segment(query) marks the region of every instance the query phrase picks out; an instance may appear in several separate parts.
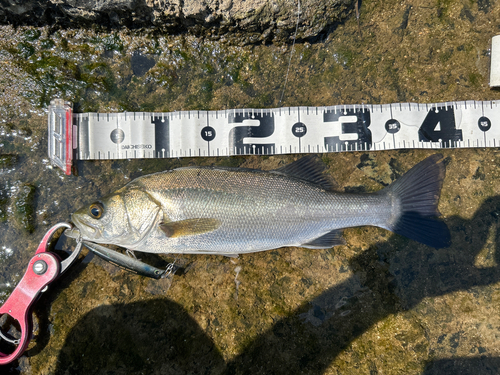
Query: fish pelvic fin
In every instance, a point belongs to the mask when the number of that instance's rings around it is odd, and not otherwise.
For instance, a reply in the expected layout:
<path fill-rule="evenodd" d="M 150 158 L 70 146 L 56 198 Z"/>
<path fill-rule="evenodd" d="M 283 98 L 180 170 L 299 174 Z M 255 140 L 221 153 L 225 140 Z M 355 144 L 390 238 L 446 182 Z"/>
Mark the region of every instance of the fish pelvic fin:
<path fill-rule="evenodd" d="M 329 232 L 307 243 L 302 244 L 301 247 L 312 249 L 324 249 L 333 247 L 339 245 L 344 245 L 347 243 L 343 237 L 343 230 L 336 229 Z"/>
<path fill-rule="evenodd" d="M 195 218 L 193 219 L 188 219 L 180 221 L 171 222 L 165 223 L 160 223 L 159 228 L 164 232 L 167 237 L 172 238 L 207 233 L 217 229 L 221 224 L 220 220 L 211 218 Z"/>
<path fill-rule="evenodd" d="M 449 247 L 451 240 L 451 236 L 447 225 L 436 218 L 440 215 L 437 207 L 446 170 L 441 154 L 435 154 L 425 159 L 416 165 L 400 178 L 379 193 L 390 195 L 399 202 L 400 213 L 394 222 L 383 227 L 394 232 L 429 246 L 437 248 Z"/>

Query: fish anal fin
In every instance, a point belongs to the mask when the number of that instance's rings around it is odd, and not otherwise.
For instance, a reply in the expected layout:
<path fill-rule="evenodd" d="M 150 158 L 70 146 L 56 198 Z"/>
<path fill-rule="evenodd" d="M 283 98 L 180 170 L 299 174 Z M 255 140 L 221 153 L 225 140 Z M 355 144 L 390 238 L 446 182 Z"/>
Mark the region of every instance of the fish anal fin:
<path fill-rule="evenodd" d="M 328 179 L 323 173 L 325 169 L 324 163 L 320 162 L 316 156 L 308 155 L 282 167 L 272 171 L 278 173 L 285 174 L 289 176 L 301 179 L 315 184 L 326 190 L 332 190 L 337 184 L 333 181 Z"/>
<path fill-rule="evenodd" d="M 220 220 L 211 218 L 195 218 L 193 219 L 188 219 L 174 222 L 160 223 L 159 228 L 164 232 L 167 237 L 172 238 L 207 233 L 217 229 L 221 224 Z"/>
<path fill-rule="evenodd" d="M 346 244 L 345 240 L 342 235 L 344 231 L 336 229 L 329 232 L 307 243 L 301 245 L 301 247 L 313 249 L 321 249 L 330 248 L 334 246 L 340 245 L 344 245 Z"/>

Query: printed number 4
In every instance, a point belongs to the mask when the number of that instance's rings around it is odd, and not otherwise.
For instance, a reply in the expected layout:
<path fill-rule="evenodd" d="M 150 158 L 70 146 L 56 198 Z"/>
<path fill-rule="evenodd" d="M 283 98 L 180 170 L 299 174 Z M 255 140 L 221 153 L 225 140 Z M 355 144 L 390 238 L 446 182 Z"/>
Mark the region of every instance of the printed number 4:
<path fill-rule="evenodd" d="M 462 129 L 456 129 L 456 125 L 453 107 L 446 107 L 448 108 L 439 110 L 433 107 L 428 113 L 419 130 L 419 141 L 428 142 L 442 142 L 449 145 L 451 142 L 462 141 L 463 139 Z"/>

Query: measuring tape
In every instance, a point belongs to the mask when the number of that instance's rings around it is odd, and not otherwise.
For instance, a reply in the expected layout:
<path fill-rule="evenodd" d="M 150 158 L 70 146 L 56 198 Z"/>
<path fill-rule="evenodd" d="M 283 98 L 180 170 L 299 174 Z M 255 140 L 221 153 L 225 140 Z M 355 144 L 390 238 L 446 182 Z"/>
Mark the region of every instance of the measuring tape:
<path fill-rule="evenodd" d="M 71 103 L 55 98 L 49 107 L 49 156 L 54 164 L 70 174 L 73 160 L 96 160 L 152 158 L 201 157 L 215 156 L 291 154 L 424 148 L 438 149 L 443 148 L 500 147 L 500 101 L 466 101 L 431 104 L 404 103 L 375 105 L 341 105 L 325 107 L 288 107 L 268 109 L 237 109 L 213 111 L 186 111 L 162 113 L 138 112 L 112 113 L 73 113 Z"/>

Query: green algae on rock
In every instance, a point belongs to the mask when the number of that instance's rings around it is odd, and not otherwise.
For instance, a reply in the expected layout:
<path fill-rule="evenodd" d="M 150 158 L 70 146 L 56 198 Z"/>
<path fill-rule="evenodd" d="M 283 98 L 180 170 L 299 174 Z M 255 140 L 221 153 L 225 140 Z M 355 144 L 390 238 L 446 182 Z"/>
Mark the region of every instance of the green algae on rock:
<path fill-rule="evenodd" d="M 17 163 L 18 159 L 18 155 L 14 154 L 0 154 L 0 171 L 2 172 L 10 169 Z"/>
<path fill-rule="evenodd" d="M 35 202 L 35 187 L 29 183 L 25 183 L 20 186 L 13 203 L 14 207 L 14 216 L 16 224 L 24 231 L 29 233 L 33 233 L 35 229 L 35 210 L 34 206 Z"/>
<path fill-rule="evenodd" d="M 172 283 L 151 293 L 150 281 L 91 259 L 73 268 L 47 292 L 36 308 L 46 325 L 34 342 L 42 349 L 19 362 L 22 374 L 104 373 L 171 374 L 194 372 L 230 373 L 236 369 L 257 374 L 285 371 L 322 375 L 356 374 L 488 373 L 486 366 L 499 369 L 500 287 L 499 279 L 500 157 L 499 148 L 443 150 L 448 166 L 439 207 L 453 234 L 452 248 L 437 251 L 373 228 L 346 230 L 347 245 L 325 251 L 284 249 L 223 260 L 215 256 L 185 256 L 176 261 L 186 269 L 173 277 Z M 188 165 L 222 165 L 274 169 L 291 161 L 292 156 L 209 158 L 198 159 L 93 161 L 78 163 L 80 176 L 66 176 L 44 164 L 46 121 L 44 97 L 59 93 L 74 102 L 77 112 L 138 110 L 161 111 L 287 106 L 390 103 L 402 99 L 425 104 L 456 100 L 500 100 L 500 92 L 488 89 L 489 40 L 500 27 L 500 3 L 491 1 L 428 0 L 365 1 L 361 3 L 360 22 L 364 34 L 360 38 L 356 19 L 349 19 L 318 43 L 296 43 L 295 48 L 275 44 L 244 46 L 205 39 L 128 30 L 71 29 L 55 31 L 51 28 L 1 27 L 0 49 L 1 115 L 7 135 L 1 135 L 2 152 L 20 155 L 14 170 L 2 175 L 7 192 L 21 180 L 37 185 L 36 229 L 33 235 L 21 235 L 13 219 L 2 224 L 1 256 L 0 285 L 15 284 L 48 226 L 69 217 L 69 213 L 92 197 L 106 194 L 140 175 Z M 341 190 L 374 192 L 434 150 L 323 154 L 330 175 L 336 179 Z M 137 51 L 157 63 L 137 76 L 132 56 Z M 290 74 L 283 102 L 279 102 L 290 56 Z M 17 136 L 17 130 L 29 126 L 33 136 Z M 35 49 L 28 62 L 22 60 L 30 45 Z M 236 266 L 241 268 L 236 299 Z M 42 69 L 37 73 L 28 68 L 31 63 Z M 2 287 L 2 293 L 9 293 L 12 287 Z"/>
<path fill-rule="evenodd" d="M 7 219 L 8 215 L 8 211 L 9 197 L 7 189 L 6 190 L 4 186 L 0 186 L 0 222 L 5 222 Z"/>

